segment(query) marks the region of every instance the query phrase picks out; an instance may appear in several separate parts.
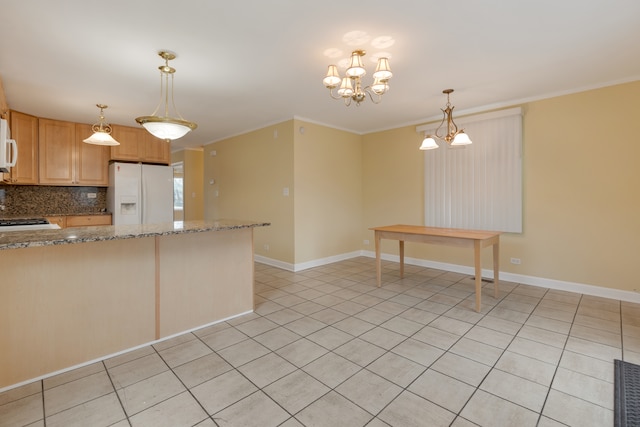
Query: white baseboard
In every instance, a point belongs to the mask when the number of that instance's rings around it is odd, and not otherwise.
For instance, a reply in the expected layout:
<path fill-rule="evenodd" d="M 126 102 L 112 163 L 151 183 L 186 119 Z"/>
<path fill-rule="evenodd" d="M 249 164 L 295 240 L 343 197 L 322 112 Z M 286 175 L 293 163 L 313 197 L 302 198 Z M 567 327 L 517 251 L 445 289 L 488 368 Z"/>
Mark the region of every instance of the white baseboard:
<path fill-rule="evenodd" d="M 563 281 L 553 279 L 510 273 L 500 271 L 500 280 L 541 287 L 624 301 L 635 303 L 640 303 L 640 293 L 579 283 Z M 375 258 L 375 251 L 357 251 L 298 264 L 289 264 L 256 255 L 255 260 L 264 264 L 295 272 L 360 256 Z M 473 267 L 405 257 L 406 264 L 471 275 L 476 274 Z M 399 262 L 399 255 L 382 254 L 381 259 L 395 262 Z M 482 277 L 493 278 L 493 269 L 482 269 Z"/>
<path fill-rule="evenodd" d="M 289 271 L 295 271 L 294 268 L 295 266 L 292 264 L 269 258 L 259 255 L 254 255 L 254 261 L 263 264 Z"/>
<path fill-rule="evenodd" d="M 293 272 L 297 272 L 316 267 L 326 265 L 340 261 L 354 258 L 362 255 L 361 251 L 356 251 L 354 252 L 328 257 L 307 262 L 296 264 L 285 263 L 280 261 L 257 255 L 254 256 L 255 261 L 264 264 L 284 269 Z"/>
<path fill-rule="evenodd" d="M 640 303 L 640 293 L 635 292 L 578 283 L 518 274 L 500 271 L 500 280 L 558 290 L 566 291 L 588 295 L 625 301 L 636 303 Z M 464 266 L 405 257 L 405 263 L 407 264 L 472 275 L 476 274 L 474 268 L 470 266 Z M 381 259 L 392 261 L 399 262 L 399 255 L 382 254 Z M 493 269 L 482 269 L 482 277 L 493 278 Z M 375 258 L 375 252 L 371 251 L 362 251 L 362 256 Z"/>

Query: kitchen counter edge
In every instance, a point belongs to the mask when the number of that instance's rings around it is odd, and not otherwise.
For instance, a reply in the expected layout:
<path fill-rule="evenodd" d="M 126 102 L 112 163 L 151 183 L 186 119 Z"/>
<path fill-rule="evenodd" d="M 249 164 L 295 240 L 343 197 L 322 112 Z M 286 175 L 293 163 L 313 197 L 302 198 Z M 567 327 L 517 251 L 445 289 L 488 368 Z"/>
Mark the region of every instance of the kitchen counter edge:
<path fill-rule="evenodd" d="M 49 230 L 17 231 L 0 232 L 0 250 L 60 245 L 91 242 L 172 235 L 179 234 L 215 231 L 220 231 L 267 226 L 271 223 L 250 221 L 221 219 L 212 221 L 177 221 L 169 223 L 156 224 L 92 226 Z"/>

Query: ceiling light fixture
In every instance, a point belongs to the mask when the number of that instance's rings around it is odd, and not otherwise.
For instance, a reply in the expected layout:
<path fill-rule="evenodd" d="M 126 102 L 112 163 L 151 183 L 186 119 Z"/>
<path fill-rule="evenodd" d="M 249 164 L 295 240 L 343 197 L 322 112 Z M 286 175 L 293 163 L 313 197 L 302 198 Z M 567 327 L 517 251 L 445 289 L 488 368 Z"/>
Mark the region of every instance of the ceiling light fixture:
<path fill-rule="evenodd" d="M 103 110 L 109 107 L 103 104 L 95 104 L 100 109 L 99 122 L 92 126 L 93 135 L 87 138 L 82 141 L 89 144 L 109 146 L 116 146 L 121 144 L 113 138 L 110 134 L 112 130 L 111 126 L 107 123 L 104 122 L 104 117 Z"/>
<path fill-rule="evenodd" d="M 426 135 L 419 150 L 425 150 L 434 149 L 439 147 L 436 142 L 436 138 L 444 141 L 451 146 L 462 146 L 472 144 L 472 142 L 463 129 L 458 130 L 458 126 L 454 123 L 452 114 L 454 107 L 450 105 L 449 96 L 454 90 L 452 89 L 446 89 L 442 91 L 447 95 L 447 102 L 445 109 L 441 109 L 443 113 L 443 118 L 434 135 Z M 442 137 L 439 132 L 446 120 L 447 134 Z"/>
<path fill-rule="evenodd" d="M 392 76 L 388 58 L 384 57 L 380 57 L 377 62 L 377 66 L 373 76 L 373 84 L 362 88 L 362 78 L 366 73 L 363 63 L 362 58 L 366 53 L 364 50 L 356 50 L 352 52 L 348 67 L 346 70 L 345 77 L 340 77 L 336 65 L 329 65 L 327 73 L 323 81 L 324 86 L 329 89 L 330 96 L 335 99 L 344 99 L 345 105 L 349 106 L 353 100 L 358 106 L 368 95 L 372 102 L 377 103 L 381 102 L 381 98 L 389 89 L 388 81 Z M 336 95 L 333 90 L 338 87 Z"/>
<path fill-rule="evenodd" d="M 144 116 L 134 119 L 140 124 L 150 133 L 155 137 L 169 141 L 181 138 L 190 131 L 197 128 L 197 124 L 186 120 L 181 116 L 176 107 L 174 101 L 173 90 L 174 86 L 173 82 L 174 74 L 176 70 L 169 65 L 169 61 L 176 58 L 176 53 L 165 51 L 161 51 L 157 54 L 165 60 L 165 65 L 159 66 L 161 82 L 160 98 L 160 102 L 151 116 Z M 170 105 L 169 100 L 177 118 L 169 116 Z M 160 116 L 156 115 L 162 105 L 164 109 L 164 115 Z M 169 83 L 169 77 L 171 77 L 171 81 Z"/>

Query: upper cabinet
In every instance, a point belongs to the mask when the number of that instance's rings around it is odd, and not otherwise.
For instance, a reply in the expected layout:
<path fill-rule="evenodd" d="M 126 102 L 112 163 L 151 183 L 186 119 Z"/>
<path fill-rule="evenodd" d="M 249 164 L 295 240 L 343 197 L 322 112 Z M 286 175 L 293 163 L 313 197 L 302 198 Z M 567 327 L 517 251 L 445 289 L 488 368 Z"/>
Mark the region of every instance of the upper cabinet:
<path fill-rule="evenodd" d="M 124 126 L 112 125 L 112 135 L 114 139 L 120 142 L 120 146 L 111 146 L 111 160 L 124 161 L 131 161 L 149 163 L 166 164 L 170 164 L 170 144 L 165 141 L 154 137 L 143 128 L 139 127 L 137 128 Z"/>
<path fill-rule="evenodd" d="M 47 119 L 39 119 L 39 183 L 44 184 L 71 185 L 75 184 L 74 167 L 75 152 L 74 148 L 75 134 L 75 124 L 71 122 L 60 121 Z"/>
<path fill-rule="evenodd" d="M 30 115 L 11 110 L 9 119 L 12 139 L 16 140 L 18 149 L 18 157 L 16 165 L 10 169 L 9 173 L 0 174 L 4 182 L 15 184 L 38 184 L 38 118 Z"/>
<path fill-rule="evenodd" d="M 41 118 L 18 112 L 11 111 L 9 120 L 12 138 L 17 141 L 18 153 L 17 164 L 7 173 L 0 173 L 0 178 L 4 183 L 17 184 L 34 184 L 68 186 L 108 186 L 108 165 L 110 160 L 163 164 L 169 165 L 171 161 L 170 144 L 154 137 L 143 128 L 113 125 L 112 136 L 121 144 L 117 146 L 101 146 L 82 142 L 93 133 L 91 125 Z"/>
<path fill-rule="evenodd" d="M 111 153 L 110 160 L 127 161 L 138 161 L 142 158 L 143 138 L 145 130 L 140 128 L 127 127 L 127 126 L 112 125 L 112 137 L 121 144 L 119 145 L 110 147 Z"/>
<path fill-rule="evenodd" d="M 148 162 L 152 163 L 171 164 L 171 158 L 170 143 L 164 140 L 159 139 L 150 134 L 148 131 L 144 130 L 144 153 L 143 158 Z"/>
<path fill-rule="evenodd" d="M 85 143 L 82 141 L 93 134 L 92 125 L 84 124 L 76 124 L 75 135 L 75 145 L 77 157 L 76 162 L 76 179 L 79 185 L 98 186 L 108 186 L 109 181 L 108 172 L 108 165 L 110 157 L 110 147 Z"/>
<path fill-rule="evenodd" d="M 86 125 L 69 122 L 46 119 L 39 119 L 39 183 L 51 185 L 73 185 L 108 186 L 108 173 L 109 147 L 99 146 L 83 143 L 84 139 L 92 134 L 91 125 Z"/>

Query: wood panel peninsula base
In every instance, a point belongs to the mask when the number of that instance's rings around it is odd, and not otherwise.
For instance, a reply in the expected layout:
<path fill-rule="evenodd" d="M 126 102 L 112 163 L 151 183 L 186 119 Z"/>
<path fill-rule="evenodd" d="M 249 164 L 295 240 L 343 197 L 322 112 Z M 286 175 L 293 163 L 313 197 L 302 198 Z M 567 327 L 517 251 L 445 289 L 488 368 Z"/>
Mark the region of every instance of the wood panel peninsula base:
<path fill-rule="evenodd" d="M 76 366 L 100 359 L 253 310 L 254 263 L 253 254 L 253 228 L 270 224 L 238 221 L 195 221 L 141 226 L 102 226 L 67 229 L 0 233 L 0 266 L 3 276 L 0 286 L 0 390 L 5 389 Z"/>
<path fill-rule="evenodd" d="M 369 228 L 375 232 L 376 271 L 378 288 L 381 286 L 381 239 L 399 240 L 400 278 L 404 276 L 404 241 L 437 244 L 442 244 L 461 247 L 474 248 L 475 287 L 476 301 L 476 311 L 481 312 L 481 292 L 482 286 L 480 249 L 493 246 L 494 294 L 495 298 L 498 298 L 499 276 L 499 232 L 445 228 L 405 225 L 386 226 Z"/>

